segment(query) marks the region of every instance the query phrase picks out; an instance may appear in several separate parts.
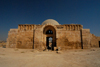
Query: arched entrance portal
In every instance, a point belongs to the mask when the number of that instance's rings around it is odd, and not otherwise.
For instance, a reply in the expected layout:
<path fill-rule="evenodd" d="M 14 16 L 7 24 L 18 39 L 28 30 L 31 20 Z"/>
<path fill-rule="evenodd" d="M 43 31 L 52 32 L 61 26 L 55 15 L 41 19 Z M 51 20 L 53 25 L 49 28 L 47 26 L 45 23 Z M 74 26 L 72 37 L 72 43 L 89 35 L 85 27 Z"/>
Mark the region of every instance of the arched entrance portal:
<path fill-rule="evenodd" d="M 43 31 L 44 36 L 43 36 L 45 44 L 46 44 L 46 48 L 49 50 L 54 50 L 54 47 L 56 47 L 56 31 L 54 27 L 50 25 L 49 25 L 45 27 Z"/>

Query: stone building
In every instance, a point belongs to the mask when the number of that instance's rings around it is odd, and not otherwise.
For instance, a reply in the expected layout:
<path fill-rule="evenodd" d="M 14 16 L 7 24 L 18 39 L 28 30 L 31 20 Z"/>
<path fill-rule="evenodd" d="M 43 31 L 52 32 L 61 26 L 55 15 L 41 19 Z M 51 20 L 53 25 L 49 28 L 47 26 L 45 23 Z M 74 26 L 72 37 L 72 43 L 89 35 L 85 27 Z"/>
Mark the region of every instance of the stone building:
<path fill-rule="evenodd" d="M 6 47 L 15 48 L 33 49 L 38 49 L 40 50 L 49 49 L 53 50 L 59 48 L 60 50 L 71 49 L 82 49 L 94 47 L 100 47 L 100 37 L 96 37 L 96 36 L 90 33 L 90 29 L 83 29 L 83 26 L 79 24 L 68 24 L 60 25 L 56 20 L 50 19 L 48 19 L 44 21 L 41 25 L 29 24 L 20 24 L 18 25 L 18 29 L 10 29 L 9 33 L 8 34 L 7 43 Z M 51 42 L 51 47 L 49 45 L 50 43 L 48 42 Z M 51 41 L 50 40 L 51 37 Z"/>

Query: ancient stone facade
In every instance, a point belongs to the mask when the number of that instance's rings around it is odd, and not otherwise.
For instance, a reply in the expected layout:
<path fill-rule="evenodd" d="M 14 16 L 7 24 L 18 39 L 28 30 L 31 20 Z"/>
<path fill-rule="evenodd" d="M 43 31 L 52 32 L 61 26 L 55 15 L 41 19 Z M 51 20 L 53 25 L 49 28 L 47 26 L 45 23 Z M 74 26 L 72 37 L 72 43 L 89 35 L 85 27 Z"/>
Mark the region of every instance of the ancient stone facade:
<path fill-rule="evenodd" d="M 100 37 L 96 37 L 95 35 L 91 34 L 89 29 L 83 29 L 83 26 L 79 24 L 67 24 L 61 25 L 56 21 L 52 19 L 49 19 L 45 21 L 40 25 L 30 24 L 20 24 L 18 25 L 18 29 L 10 29 L 9 33 L 8 34 L 7 43 L 6 47 L 14 48 L 18 48 L 33 49 L 45 50 L 46 49 L 51 49 L 53 50 L 58 49 L 62 50 L 67 49 L 82 49 L 94 47 L 100 47 Z M 51 46 L 49 46 L 50 39 L 48 38 L 51 38 Z"/>

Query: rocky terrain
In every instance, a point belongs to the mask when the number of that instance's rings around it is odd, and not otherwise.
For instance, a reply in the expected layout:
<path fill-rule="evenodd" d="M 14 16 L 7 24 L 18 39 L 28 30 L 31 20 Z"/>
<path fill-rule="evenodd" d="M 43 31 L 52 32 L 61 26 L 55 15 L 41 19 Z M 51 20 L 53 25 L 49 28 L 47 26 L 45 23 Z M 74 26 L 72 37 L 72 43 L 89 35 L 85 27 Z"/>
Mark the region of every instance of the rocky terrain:
<path fill-rule="evenodd" d="M 6 41 L 4 41 L 0 40 L 0 47 L 1 47 L 5 48 L 6 46 Z"/>

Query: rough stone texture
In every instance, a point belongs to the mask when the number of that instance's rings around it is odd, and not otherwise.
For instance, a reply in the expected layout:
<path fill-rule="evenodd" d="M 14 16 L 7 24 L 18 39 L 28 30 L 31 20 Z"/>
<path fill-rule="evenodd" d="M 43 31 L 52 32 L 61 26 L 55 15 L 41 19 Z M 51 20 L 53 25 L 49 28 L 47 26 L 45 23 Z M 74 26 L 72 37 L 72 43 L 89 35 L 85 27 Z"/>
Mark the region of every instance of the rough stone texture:
<path fill-rule="evenodd" d="M 17 39 L 18 29 L 10 29 L 9 33 L 8 34 L 7 42 L 6 47 L 15 48 L 16 46 Z"/>
<path fill-rule="evenodd" d="M 90 29 L 82 29 L 82 37 L 83 49 L 86 48 L 90 48 L 90 44 L 91 36 Z"/>
<path fill-rule="evenodd" d="M 38 30 L 35 30 L 35 34 L 34 41 L 34 48 L 37 49 L 41 49 L 39 50 L 44 49 L 45 49 L 42 39 L 42 33 L 43 35 L 42 31 Z"/>
<path fill-rule="evenodd" d="M 20 31 L 17 36 L 17 43 L 16 47 L 19 48 L 25 48 L 30 49 L 28 48 L 32 49 L 33 47 L 33 31 Z"/>
<path fill-rule="evenodd" d="M 98 43 L 99 45 L 99 41 L 98 37 L 97 37 L 93 34 L 91 34 L 91 45 L 90 43 L 91 47 L 99 47 L 99 46 Z"/>
<path fill-rule="evenodd" d="M 53 25 L 53 23 L 49 23 L 55 20 L 50 20 L 45 22 L 47 23 L 42 25 L 26 24 L 22 24 L 18 25 L 18 29 L 10 29 L 9 33 L 8 34 L 7 42 L 6 47 L 15 48 L 33 49 L 37 49 L 42 50 L 47 49 L 47 45 L 48 47 L 47 42 L 48 44 L 47 40 L 49 40 L 46 38 L 51 37 L 52 37 L 53 41 L 52 39 L 52 49 L 56 50 L 57 49 L 63 50 L 68 49 L 79 49 L 83 48 L 84 49 L 94 47 L 99 47 L 99 45 L 100 37 L 96 37 L 96 36 L 90 33 L 90 29 L 83 29 L 83 26 L 79 24 L 70 24 L 58 25 L 54 25 L 59 22 L 55 22 Z M 47 34 L 47 31 L 50 30 L 52 31 L 52 34 Z"/>
<path fill-rule="evenodd" d="M 80 50 L 81 46 L 81 42 L 77 41 L 73 42 L 75 41 L 69 41 L 66 37 L 62 37 L 57 40 L 57 45 L 59 49 L 60 47 L 60 50 L 73 49 L 78 49 L 79 48 Z"/>
<path fill-rule="evenodd" d="M 58 35 L 57 42 L 57 46 L 59 47 L 63 47 L 60 49 L 70 49 L 77 48 L 75 49 L 80 48 L 81 48 L 81 40 L 80 31 L 65 31 L 61 32 L 59 31 L 57 35 Z"/>

